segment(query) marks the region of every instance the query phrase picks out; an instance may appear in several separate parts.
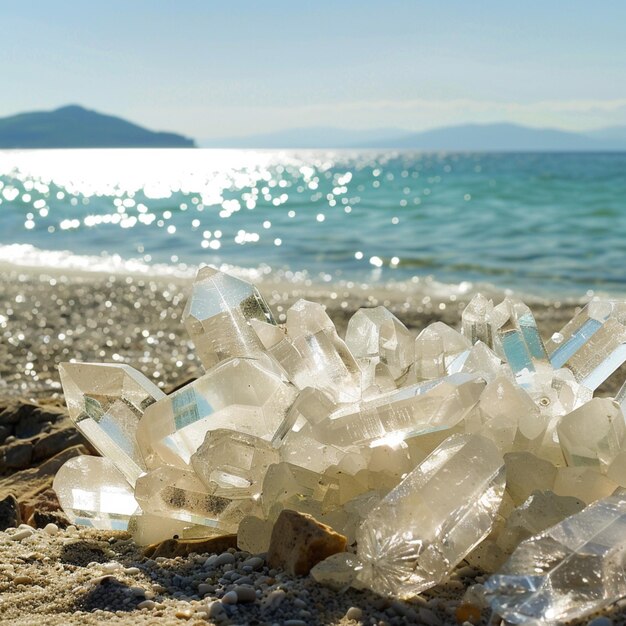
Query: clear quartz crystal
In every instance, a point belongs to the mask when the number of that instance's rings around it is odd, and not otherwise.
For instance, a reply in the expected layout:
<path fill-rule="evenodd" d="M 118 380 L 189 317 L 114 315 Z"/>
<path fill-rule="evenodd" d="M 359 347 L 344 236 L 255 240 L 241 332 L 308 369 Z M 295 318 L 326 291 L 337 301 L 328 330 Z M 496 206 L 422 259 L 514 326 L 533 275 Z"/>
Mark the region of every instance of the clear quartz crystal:
<path fill-rule="evenodd" d="M 465 337 L 442 322 L 435 322 L 427 327 L 420 333 L 415 341 L 415 373 L 418 379 L 426 380 L 439 378 L 448 373 L 451 365 L 460 354 L 469 350 L 472 346 Z"/>
<path fill-rule="evenodd" d="M 395 440 L 418 434 L 449 428 L 461 421 L 464 417 L 477 403 L 480 395 L 485 386 L 484 381 L 475 375 L 465 374 L 456 374 L 441 379 L 401 388 L 372 400 L 361 403 L 356 410 L 352 407 L 341 409 L 316 425 L 313 431 L 320 441 L 340 446 L 361 445 L 375 445 L 388 439 Z"/>
<path fill-rule="evenodd" d="M 626 303 L 611 301 L 592 301 L 588 305 L 557 333 L 558 343 L 552 339 L 546 343 L 550 354 L 550 360 L 555 368 L 566 367 L 573 372 L 576 380 L 593 391 L 616 370 L 626 359 Z"/>
<path fill-rule="evenodd" d="M 405 477 L 367 516 L 357 532 L 357 555 L 362 565 L 357 577 L 361 584 L 379 593 L 401 597 L 410 597 L 446 579 L 455 567 L 490 531 L 504 493 L 505 481 L 504 462 L 493 442 L 478 435 L 455 435 L 446 440 L 428 457 Z"/>
<path fill-rule="evenodd" d="M 271 464 L 279 462 L 279 452 L 271 444 L 260 438 L 232 430 L 220 429 L 207 432 L 203 443 L 191 457 L 191 465 L 196 474 L 212 494 L 229 498 L 249 498 L 259 494 L 266 471 Z"/>
<path fill-rule="evenodd" d="M 559 441 L 568 466 L 594 466 L 606 472 L 609 466 L 623 447 L 626 436 L 626 424 L 620 406 L 609 398 L 595 398 L 579 408 L 563 417 L 557 427 Z"/>
<path fill-rule="evenodd" d="M 146 468 L 135 438 L 136 428 L 147 407 L 159 400 L 165 398 L 165 394 L 142 374 L 129 366 L 121 364 L 61 363 L 58 368 L 70 417 L 77 427 L 93 444 L 101 454 L 112 460 L 131 486 Z"/>
<path fill-rule="evenodd" d="M 63 511 L 72 523 L 104 530 L 126 530 L 131 516 L 140 510 L 132 489 L 123 475 L 109 458 L 83 455 L 71 458 L 59 469 L 54 478 L 53 487 Z"/>
<path fill-rule="evenodd" d="M 500 571 L 485 582 L 485 589 L 493 611 L 510 624 L 558 624 L 575 620 L 609 605 L 626 595 L 626 579 L 623 562 L 626 549 L 626 491 L 620 489 L 612 495 L 589 506 L 582 511 L 521 543 Z"/>
<path fill-rule="evenodd" d="M 506 298 L 502 303 L 492 309 L 489 316 L 491 323 L 494 349 L 499 356 L 507 361 L 516 375 L 525 371 L 534 372 L 539 367 L 547 368 L 549 363 L 548 355 L 542 339 L 538 331 L 535 319 L 529 308 L 523 303 Z"/>
<path fill-rule="evenodd" d="M 280 426 L 296 396 L 296 389 L 274 372 L 264 368 L 260 362 L 250 359 L 232 359 L 219 364 L 199 378 L 152 405 L 142 419 L 137 430 L 137 439 L 148 467 L 153 468 L 163 463 L 181 467 L 189 463 L 191 456 L 203 442 L 208 431 L 219 429 L 235 430 L 267 440 L 271 440 Z"/>
<path fill-rule="evenodd" d="M 183 312 L 183 321 L 196 349 L 196 353 L 205 368 L 209 369 L 220 362 L 233 357 L 258 357 L 262 352 L 262 345 L 250 324 L 250 320 L 259 320 L 273 324 L 275 323 L 269 307 L 256 288 L 247 282 L 220 271 L 212 267 L 207 266 L 199 269 L 194 282 L 191 295 Z"/>
<path fill-rule="evenodd" d="M 493 342 L 491 325 L 489 319 L 491 313 L 493 309 L 493 302 L 484 297 L 482 294 L 476 294 L 464 309 L 462 313 L 462 333 L 472 345 L 480 341 L 490 348 L 493 347 Z"/>
<path fill-rule="evenodd" d="M 236 525 L 228 523 L 229 509 L 233 509 L 231 500 L 208 493 L 206 487 L 193 472 L 182 470 L 175 467 L 163 466 L 145 474 L 138 479 L 135 490 L 135 496 L 143 511 L 150 514 L 168 517 L 189 523 L 217 528 L 224 532 L 236 531 Z"/>
<path fill-rule="evenodd" d="M 344 341 L 340 339 L 333 323 L 321 305 L 303 300 L 298 300 L 287 312 L 286 329 L 290 346 L 288 355 L 273 354 L 289 374 L 296 369 L 301 369 L 300 380 L 293 382 L 301 389 L 308 386 L 317 388 L 323 391 L 336 401 L 341 402 L 357 401 L 361 395 L 361 369 Z M 297 368 L 289 363 L 298 358 Z"/>
<path fill-rule="evenodd" d="M 408 368 L 414 360 L 414 340 L 412 334 L 400 320 L 384 307 L 379 306 L 374 308 L 360 308 L 349 320 L 345 340 L 348 348 L 364 369 L 376 368 L 379 363 L 386 365 L 393 379 L 399 378 Z"/>
<path fill-rule="evenodd" d="M 541 444 L 546 431 L 547 419 L 540 411 L 527 393 L 504 376 L 500 376 L 488 384 L 482 394 L 477 409 L 473 414 L 478 418 L 473 425 L 470 417 L 466 420 L 469 432 L 478 432 L 492 439 L 503 453 L 507 452 L 524 450 L 535 451 Z"/>

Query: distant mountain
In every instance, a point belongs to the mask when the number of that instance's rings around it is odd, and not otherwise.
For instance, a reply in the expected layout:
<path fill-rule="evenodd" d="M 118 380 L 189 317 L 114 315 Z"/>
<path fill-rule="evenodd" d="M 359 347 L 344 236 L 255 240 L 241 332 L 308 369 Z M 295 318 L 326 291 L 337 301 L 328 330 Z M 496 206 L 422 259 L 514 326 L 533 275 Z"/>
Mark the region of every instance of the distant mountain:
<path fill-rule="evenodd" d="M 103 114 L 75 105 L 70 105 L 51 111 L 24 113 L 0 119 L 0 149 L 17 148 L 27 149 L 34 148 L 109 148 L 144 147 L 148 148 L 165 147 L 196 147 L 193 140 L 177 134 L 165 132 L 154 132 L 118 117 Z"/>
<path fill-rule="evenodd" d="M 258 135 L 202 141 L 202 147 L 235 148 L 287 149 L 300 148 L 388 148 L 438 151 L 626 151 L 626 127 L 609 128 L 585 134 L 546 128 L 534 128 L 508 123 L 491 124 L 471 124 L 439 128 L 417 133 L 395 129 L 381 129 L 358 131 L 343 130 L 330 127 L 293 129 Z"/>
<path fill-rule="evenodd" d="M 390 137 L 395 137 L 406 133 L 400 129 L 386 128 L 367 130 L 348 130 L 331 127 L 311 127 L 285 130 L 242 137 L 208 139 L 199 141 L 202 147 L 231 148 L 293 149 L 302 148 L 326 148 L 356 146 L 364 142 L 384 141 Z"/>

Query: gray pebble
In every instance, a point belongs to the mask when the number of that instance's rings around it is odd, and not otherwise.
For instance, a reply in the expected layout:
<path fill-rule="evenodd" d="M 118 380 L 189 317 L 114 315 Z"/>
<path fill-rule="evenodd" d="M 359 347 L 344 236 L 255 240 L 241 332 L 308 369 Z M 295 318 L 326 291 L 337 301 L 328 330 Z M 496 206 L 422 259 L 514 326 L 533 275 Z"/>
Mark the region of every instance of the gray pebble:
<path fill-rule="evenodd" d="M 221 600 L 223 604 L 227 604 L 232 605 L 236 604 L 238 601 L 238 596 L 235 590 L 231 590 L 224 594 Z"/>
<path fill-rule="evenodd" d="M 243 562 L 243 567 L 250 567 L 254 570 L 261 569 L 264 564 L 264 559 L 258 556 L 254 556 L 247 559 Z"/>
<path fill-rule="evenodd" d="M 589 625 L 587 626 L 613 626 L 613 621 L 609 618 L 605 616 L 600 616 L 595 618 L 587 624 Z"/>
<path fill-rule="evenodd" d="M 256 591 L 254 587 L 246 585 L 243 585 L 235 587 L 234 591 L 237 597 L 237 601 L 242 603 L 253 602 L 256 600 Z"/>

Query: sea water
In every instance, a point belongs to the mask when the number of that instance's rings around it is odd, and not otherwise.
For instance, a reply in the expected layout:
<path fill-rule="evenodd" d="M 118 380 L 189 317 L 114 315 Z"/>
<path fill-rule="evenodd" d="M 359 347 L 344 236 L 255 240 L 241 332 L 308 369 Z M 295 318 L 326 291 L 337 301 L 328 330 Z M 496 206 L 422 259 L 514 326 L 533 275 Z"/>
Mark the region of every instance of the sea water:
<path fill-rule="evenodd" d="M 344 151 L 158 150 L 53 150 L 0 152 L 0 262 L 100 270 L 190 274 L 201 263 L 256 269 L 261 274 L 308 277 L 312 280 L 409 281 L 428 277 L 448 285 L 488 285 L 547 296 L 583 296 L 591 292 L 626 293 L 626 154 L 561 153 L 557 154 L 476 154 Z"/>

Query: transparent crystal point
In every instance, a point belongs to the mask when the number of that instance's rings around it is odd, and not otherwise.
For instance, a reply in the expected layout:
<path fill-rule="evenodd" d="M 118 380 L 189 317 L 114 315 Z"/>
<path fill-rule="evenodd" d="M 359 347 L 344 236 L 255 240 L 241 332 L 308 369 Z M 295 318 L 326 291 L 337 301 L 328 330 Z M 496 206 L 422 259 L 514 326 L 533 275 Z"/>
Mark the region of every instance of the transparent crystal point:
<path fill-rule="evenodd" d="M 270 465 L 279 461 L 279 451 L 265 440 L 237 431 L 222 429 L 207 432 L 203 443 L 191 457 L 191 465 L 197 476 L 213 495 L 231 498 L 241 498 L 252 497 L 260 493 L 265 473 Z"/>
<path fill-rule="evenodd" d="M 135 438 L 137 426 L 147 407 L 156 401 L 165 398 L 165 394 L 145 376 L 128 365 L 116 364 L 73 363 L 61 363 L 58 368 L 70 417 L 77 427 L 91 442 L 98 451 L 112 461 L 132 485 L 145 469 L 145 464 Z"/>
<path fill-rule="evenodd" d="M 207 433 L 212 430 L 225 429 L 234 430 L 270 441 L 283 421 L 296 395 L 296 389 L 274 372 L 264 368 L 260 362 L 250 359 L 231 359 L 217 365 L 201 377 L 167 396 L 150 407 L 139 424 L 137 438 L 148 467 L 153 468 L 163 463 L 183 467 L 189 463 L 191 456 L 203 442 Z"/>
<path fill-rule="evenodd" d="M 472 345 L 480 341 L 492 349 L 493 345 L 492 331 L 489 318 L 493 307 L 493 302 L 489 300 L 479 293 L 474 296 L 464 309 L 462 313 L 462 333 Z"/>
<path fill-rule="evenodd" d="M 521 388 L 504 376 L 500 376 L 485 386 L 477 410 L 473 414 L 477 419 L 475 423 L 468 419 L 468 432 L 478 432 L 490 438 L 495 442 L 502 453 L 523 450 L 534 451 L 540 447 L 545 434 L 548 420 L 540 411 L 529 395 Z"/>
<path fill-rule="evenodd" d="M 415 340 L 415 373 L 418 379 L 428 380 L 445 376 L 454 360 L 462 353 L 468 351 L 471 347 L 469 341 L 459 333 L 442 322 L 435 322 L 424 329 Z"/>
<path fill-rule="evenodd" d="M 69 459 L 58 471 L 54 477 L 53 488 L 57 495 L 60 505 L 72 523 L 104 530 L 126 530 L 131 516 L 139 511 L 139 506 L 134 496 L 133 490 L 124 477 L 109 458 L 83 455 Z"/>
<path fill-rule="evenodd" d="M 619 405 L 609 398 L 595 398 L 579 408 L 563 417 L 557 427 L 559 441 L 566 461 L 569 466 L 590 466 L 606 472 L 609 466 L 621 450 L 626 439 L 626 423 Z"/>
<path fill-rule="evenodd" d="M 276 324 L 267 304 L 255 287 L 247 282 L 220 271 L 215 268 L 207 266 L 199 269 L 193 284 L 192 291 L 183 313 L 183 321 L 196 349 L 196 353 L 205 368 L 209 369 L 221 361 L 235 357 L 258 357 L 262 352 L 262 344 L 249 322 L 254 319 Z"/>
<path fill-rule="evenodd" d="M 414 340 L 412 334 L 400 320 L 383 306 L 372 308 L 361 308 L 351 317 L 348 323 L 345 340 L 347 346 L 356 359 L 365 367 L 375 367 L 379 363 L 386 365 L 394 379 L 399 378 L 408 368 L 414 360 Z"/>
<path fill-rule="evenodd" d="M 547 368 L 549 363 L 548 355 L 542 339 L 538 331 L 535 319 L 529 308 L 523 303 L 507 298 L 492 310 L 489 317 L 491 321 L 494 349 L 499 356 L 506 359 L 516 375 L 525 371 L 534 373 L 538 366 Z"/>
<path fill-rule="evenodd" d="M 547 347 L 550 352 L 550 360 L 555 368 L 566 367 L 572 371 L 577 381 L 593 391 L 616 370 L 626 359 L 626 303 L 611 301 L 592 301 L 566 325 L 548 341 Z"/>
<path fill-rule="evenodd" d="M 231 532 L 236 530 L 236 524 L 228 523 L 227 516 L 233 502 L 229 499 L 210 494 L 205 486 L 193 472 L 182 470 L 175 467 L 164 466 L 146 473 L 138 479 L 135 490 L 135 496 L 143 511 L 149 514 L 176 519 L 184 522 L 217 528 L 225 532 Z"/>
<path fill-rule="evenodd" d="M 405 477 L 367 516 L 357 532 L 357 555 L 363 567 L 358 573 L 358 582 L 379 593 L 402 598 L 412 596 L 444 580 L 458 563 L 490 532 L 504 493 L 505 481 L 504 462 L 493 442 L 478 435 L 456 435 L 447 439 L 428 457 Z"/>
<path fill-rule="evenodd" d="M 298 300 L 287 312 L 286 328 L 288 341 L 279 343 L 270 353 L 281 364 L 295 384 L 301 389 L 308 387 L 321 389 L 337 402 L 346 402 L 358 400 L 361 395 L 361 369 L 345 343 L 339 337 L 333 323 L 321 305 L 303 300 Z"/>
<path fill-rule="evenodd" d="M 626 551 L 626 492 L 621 489 L 614 494 L 589 506 L 559 523 L 521 543 L 499 572 L 485 581 L 485 589 L 493 611 L 511 624 L 558 624 L 581 618 L 614 602 L 626 594 L 626 576 L 624 572 L 624 555 Z"/>
<path fill-rule="evenodd" d="M 320 441 L 340 446 L 361 445 L 375 445 L 388 439 L 394 440 L 451 427 L 460 422 L 477 403 L 485 384 L 481 378 L 470 374 L 455 374 L 441 379 L 404 387 L 358 405 L 340 409 L 314 427 L 313 432 Z"/>

